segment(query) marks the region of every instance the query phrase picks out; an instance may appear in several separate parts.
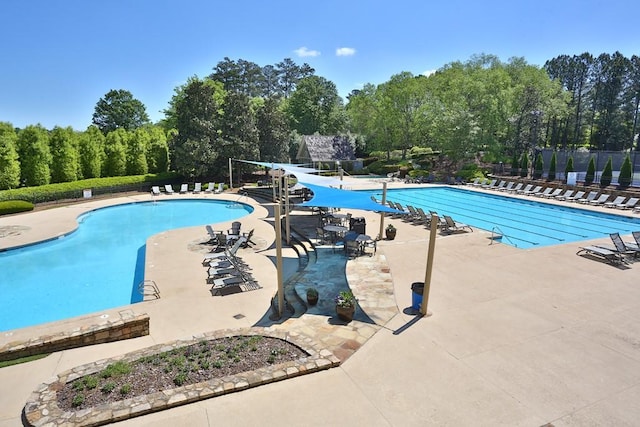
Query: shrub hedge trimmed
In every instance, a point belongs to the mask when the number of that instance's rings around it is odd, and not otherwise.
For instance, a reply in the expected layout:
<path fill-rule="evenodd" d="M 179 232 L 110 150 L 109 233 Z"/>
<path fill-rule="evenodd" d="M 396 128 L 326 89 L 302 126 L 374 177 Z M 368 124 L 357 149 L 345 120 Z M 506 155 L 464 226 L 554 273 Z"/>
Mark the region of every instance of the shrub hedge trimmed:
<path fill-rule="evenodd" d="M 30 211 L 34 209 L 34 204 L 23 200 L 11 200 L 9 201 L 0 201 L 0 216 L 10 214 L 23 212 Z"/>

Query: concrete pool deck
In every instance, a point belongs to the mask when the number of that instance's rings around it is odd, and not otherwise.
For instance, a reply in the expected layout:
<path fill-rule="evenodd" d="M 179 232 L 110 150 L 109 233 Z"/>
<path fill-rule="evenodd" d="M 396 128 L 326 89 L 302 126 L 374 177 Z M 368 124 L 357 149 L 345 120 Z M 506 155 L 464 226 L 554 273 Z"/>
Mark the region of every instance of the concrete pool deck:
<path fill-rule="evenodd" d="M 381 317 L 365 342 L 337 368 L 199 402 L 118 423 L 131 426 L 212 425 L 268 425 L 287 423 L 294 425 L 545 425 L 637 425 L 640 406 L 640 262 L 621 268 L 576 255 L 580 243 L 526 250 L 491 243 L 485 231 L 437 237 L 428 318 L 416 318 L 407 309 L 411 304 L 410 283 L 424 280 L 428 232 L 424 227 L 385 217 L 399 229 L 395 240 L 378 242 L 379 261 L 389 267 L 388 305 L 374 304 L 389 316 Z M 256 210 L 243 220 L 243 229 L 255 228 L 258 248 L 240 254 L 250 264 L 262 289 L 220 297 L 211 297 L 205 284 L 200 252 L 189 250 L 189 244 L 207 236 L 203 226 L 162 233 L 149 239 L 146 276 L 157 282 L 163 298 L 127 307 L 151 315 L 150 336 L 59 352 L 34 362 L 0 369 L 0 427 L 20 425 L 22 409 L 32 390 L 55 374 L 82 364 L 172 340 L 188 338 L 204 331 L 254 326 L 269 311 L 269 302 L 276 290 L 272 228 L 267 209 L 256 204 Z M 21 215 L 0 218 L 0 227 L 17 225 L 30 228 L 0 239 L 0 248 L 56 236 L 75 227 L 75 217 L 84 210 L 119 202 L 123 199 L 95 201 Z M 293 317 L 279 326 L 295 328 L 304 321 L 305 331 L 320 340 L 352 339 L 354 326 L 330 325 L 326 318 L 315 318 L 310 323 Z M 366 288 L 367 278 L 353 272 L 374 258 L 363 257 L 347 263 L 348 278 Z M 376 236 L 381 216 L 369 212 L 349 211 L 366 219 L 368 234 Z M 294 254 L 285 250 L 289 268 L 296 268 Z M 192 196 L 237 199 L 238 194 Z M 127 200 L 151 200 L 149 195 L 135 195 Z M 405 184 L 391 183 L 390 188 L 401 188 Z M 609 241 L 603 237 L 589 243 Z"/>

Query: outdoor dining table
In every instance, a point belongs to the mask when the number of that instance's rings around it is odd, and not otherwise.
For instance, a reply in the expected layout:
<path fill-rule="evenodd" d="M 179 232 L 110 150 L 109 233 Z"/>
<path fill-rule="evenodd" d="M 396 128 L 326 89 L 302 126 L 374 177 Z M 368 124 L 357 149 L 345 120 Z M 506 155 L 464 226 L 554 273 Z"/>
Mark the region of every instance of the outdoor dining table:
<path fill-rule="evenodd" d="M 372 245 L 375 254 L 377 247 L 376 242 L 368 235 L 362 234 L 358 234 L 350 232 L 345 236 L 345 240 L 353 240 L 358 243 L 358 255 L 362 255 L 365 253 L 365 249 L 368 245 Z"/>
<path fill-rule="evenodd" d="M 324 225 L 323 230 L 328 232 L 331 233 L 333 243 L 337 240 L 337 236 L 345 234 L 348 230 L 348 228 L 344 226 L 334 225 Z"/>

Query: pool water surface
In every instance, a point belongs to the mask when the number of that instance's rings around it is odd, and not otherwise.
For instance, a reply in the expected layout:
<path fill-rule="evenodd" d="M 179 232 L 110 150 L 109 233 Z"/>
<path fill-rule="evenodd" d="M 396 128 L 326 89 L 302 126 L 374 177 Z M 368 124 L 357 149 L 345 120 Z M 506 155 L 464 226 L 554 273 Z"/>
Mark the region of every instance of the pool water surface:
<path fill-rule="evenodd" d="M 146 240 L 152 235 L 172 229 L 231 221 L 245 216 L 252 210 L 251 206 L 239 203 L 210 200 L 175 200 L 131 203 L 93 210 L 78 217 L 79 226 L 74 232 L 57 239 L 17 249 L 0 252 L 0 331 L 24 327 L 67 318 L 142 301 L 138 286 L 144 279 Z"/>

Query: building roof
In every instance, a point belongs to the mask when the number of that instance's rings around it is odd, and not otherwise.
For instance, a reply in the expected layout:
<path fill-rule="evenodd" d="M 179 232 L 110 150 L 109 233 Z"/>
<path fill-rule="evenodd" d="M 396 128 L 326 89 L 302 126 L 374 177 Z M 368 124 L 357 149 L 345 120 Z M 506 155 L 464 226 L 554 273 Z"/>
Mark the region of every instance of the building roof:
<path fill-rule="evenodd" d="M 310 135 L 302 136 L 302 142 L 298 154 L 298 158 L 308 159 L 311 161 L 325 161 L 348 160 L 356 160 L 354 148 L 349 137 L 338 135 L 334 136 Z"/>

